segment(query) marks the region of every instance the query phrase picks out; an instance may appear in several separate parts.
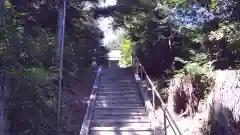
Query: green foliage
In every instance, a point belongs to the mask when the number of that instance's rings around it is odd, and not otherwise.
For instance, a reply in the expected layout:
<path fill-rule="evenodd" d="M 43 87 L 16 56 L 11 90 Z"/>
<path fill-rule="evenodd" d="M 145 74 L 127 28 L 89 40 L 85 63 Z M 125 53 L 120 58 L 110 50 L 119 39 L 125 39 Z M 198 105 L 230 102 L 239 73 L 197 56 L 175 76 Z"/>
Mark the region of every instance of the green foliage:
<path fill-rule="evenodd" d="M 211 0 L 211 10 L 216 11 L 218 2 L 218 0 Z"/>
<path fill-rule="evenodd" d="M 11 79 L 11 95 L 8 107 L 8 115 L 10 122 L 10 134 L 26 135 L 55 134 L 56 130 L 57 112 L 57 96 L 58 88 L 57 84 L 59 77 L 58 68 L 56 65 L 56 49 L 57 51 L 56 38 L 57 10 L 57 6 L 54 0 L 44 1 L 30 1 L 24 2 L 9 0 L 5 0 L 5 6 L 3 15 L 4 25 L 1 25 L 0 32 L 0 70 L 3 71 L 8 72 L 13 79 Z M 87 1 L 72 0 L 67 7 L 66 28 L 64 55 L 64 83 L 72 78 L 79 68 L 87 68 L 91 63 L 92 51 L 97 48 L 103 36 L 102 32 L 98 27 L 90 11 L 83 11 L 77 4 L 82 5 Z M 97 0 L 92 0 L 92 2 L 97 2 Z M 66 88 L 65 83 L 63 87 Z"/>
<path fill-rule="evenodd" d="M 227 39 L 227 41 L 229 44 L 233 44 L 235 42 L 239 42 L 240 38 L 240 25 L 237 21 L 237 23 L 232 23 L 224 22 L 219 24 L 219 28 L 215 31 L 211 31 L 209 35 L 209 40 L 216 40 Z"/>
<path fill-rule="evenodd" d="M 181 28 L 181 33 L 187 37 L 192 41 L 196 43 L 201 43 L 204 39 L 205 33 L 203 32 L 203 28 L 202 27 L 196 28 L 193 30 L 189 30 L 191 29 L 184 28 L 184 25 L 182 29 Z"/>
<path fill-rule="evenodd" d="M 180 7 L 187 8 L 188 4 L 188 0 L 166 0 L 166 4 L 172 5 L 178 7 Z"/>
<path fill-rule="evenodd" d="M 120 63 L 126 66 L 127 66 L 131 65 L 132 61 L 132 54 L 133 44 L 131 40 L 132 39 L 129 39 L 125 37 L 125 38 L 122 39 L 122 42 L 120 47 L 121 53 L 121 58 Z"/>
<path fill-rule="evenodd" d="M 185 65 L 185 66 L 179 70 L 176 70 L 177 75 L 182 75 L 189 76 L 194 87 L 199 90 L 200 98 L 201 100 L 205 100 L 207 97 L 209 93 L 213 88 L 214 84 L 214 71 L 213 73 L 214 68 L 212 64 L 213 62 L 208 60 L 206 55 L 204 54 L 195 54 L 197 55 L 190 60 L 191 61 L 186 61 L 180 58 L 175 58 L 175 61 L 179 61 L 186 64 Z"/>
<path fill-rule="evenodd" d="M 212 62 L 210 62 L 210 61 L 206 59 L 206 55 L 204 59 L 203 56 L 204 58 L 204 53 L 203 55 L 202 53 L 203 57 L 199 58 L 200 57 L 196 58 L 196 57 L 189 61 L 186 61 L 178 57 L 175 58 L 175 61 L 179 61 L 186 64 L 185 65 L 182 69 L 176 71 L 176 73 L 184 74 L 187 75 L 187 74 L 194 75 L 208 75 L 212 72 L 213 68 L 212 66 Z"/>

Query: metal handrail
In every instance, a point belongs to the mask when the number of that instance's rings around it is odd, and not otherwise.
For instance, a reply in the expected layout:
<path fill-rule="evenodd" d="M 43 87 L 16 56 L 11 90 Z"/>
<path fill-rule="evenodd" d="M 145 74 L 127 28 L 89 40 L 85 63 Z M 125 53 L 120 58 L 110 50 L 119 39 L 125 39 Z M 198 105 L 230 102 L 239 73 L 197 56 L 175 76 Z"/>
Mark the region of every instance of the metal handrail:
<path fill-rule="evenodd" d="M 167 131 L 166 120 L 167 120 L 175 135 L 182 135 L 182 134 L 179 128 L 176 123 L 173 119 L 170 113 L 162 99 L 156 88 L 150 78 L 147 74 L 146 70 L 145 70 L 143 65 L 141 64 L 139 60 L 136 56 L 132 56 L 133 59 L 132 60 L 133 67 L 137 66 L 136 67 L 136 71 L 135 69 L 137 75 L 139 75 L 139 68 L 140 70 L 140 80 L 143 80 L 143 74 L 145 74 L 146 80 L 146 86 L 148 89 L 148 85 L 149 85 L 152 91 L 152 101 L 153 111 L 153 115 L 154 119 L 156 119 L 155 114 L 155 95 L 157 96 L 161 103 L 161 108 L 163 112 L 164 116 L 164 134 L 167 135 Z M 136 59 L 136 64 L 135 62 Z"/>
<path fill-rule="evenodd" d="M 99 66 L 97 72 L 93 86 L 89 101 L 88 102 L 88 106 L 86 110 L 84 118 L 81 129 L 79 135 L 88 135 L 90 124 L 91 119 L 92 115 L 93 107 L 95 103 L 97 91 L 99 87 L 100 80 L 102 71 L 103 70 L 102 66 Z"/>

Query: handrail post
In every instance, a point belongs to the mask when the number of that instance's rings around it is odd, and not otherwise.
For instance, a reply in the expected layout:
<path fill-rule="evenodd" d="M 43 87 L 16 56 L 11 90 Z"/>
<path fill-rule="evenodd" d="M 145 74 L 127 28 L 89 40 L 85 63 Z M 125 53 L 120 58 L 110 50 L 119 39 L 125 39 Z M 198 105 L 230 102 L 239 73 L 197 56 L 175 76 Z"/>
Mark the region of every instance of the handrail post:
<path fill-rule="evenodd" d="M 153 87 L 152 90 L 152 96 L 153 110 L 153 114 L 154 120 L 156 118 L 155 115 L 155 93 Z"/>
<path fill-rule="evenodd" d="M 148 80 L 146 78 L 145 82 L 146 88 L 145 90 L 148 91 Z"/>
<path fill-rule="evenodd" d="M 131 54 L 132 63 L 131 61 L 132 65 L 132 68 L 135 64 L 134 63 L 134 57 L 132 53 Z"/>
<path fill-rule="evenodd" d="M 139 62 L 136 62 L 136 74 L 138 75 L 139 74 L 138 69 L 139 71 Z"/>
<path fill-rule="evenodd" d="M 140 70 L 141 68 L 140 73 L 140 80 L 143 81 L 142 78 L 143 80 L 143 69 L 141 67 Z"/>
<path fill-rule="evenodd" d="M 132 53 L 131 57 L 132 55 L 132 69 L 135 74 L 135 66 L 136 66 L 135 62 L 135 58 Z"/>
<path fill-rule="evenodd" d="M 164 135 L 167 135 L 167 130 L 166 121 L 167 123 L 166 119 L 167 115 L 166 117 L 166 111 L 164 109 L 163 113 L 164 117 Z"/>
<path fill-rule="evenodd" d="M 153 119 L 155 123 L 155 121 L 156 117 L 155 116 L 155 95 L 154 88 L 150 88 L 152 89 L 152 97 L 153 111 Z M 156 129 L 155 125 L 156 126 L 154 123 L 154 134 L 155 135 L 156 135 L 155 129 Z"/>

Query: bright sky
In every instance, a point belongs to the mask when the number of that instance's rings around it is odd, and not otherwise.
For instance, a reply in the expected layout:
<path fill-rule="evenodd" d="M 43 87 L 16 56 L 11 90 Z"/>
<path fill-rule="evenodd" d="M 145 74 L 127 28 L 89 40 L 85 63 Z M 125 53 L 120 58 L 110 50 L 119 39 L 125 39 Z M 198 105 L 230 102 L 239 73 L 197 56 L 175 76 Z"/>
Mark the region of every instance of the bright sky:
<path fill-rule="evenodd" d="M 116 4 L 116 0 L 104 0 L 100 2 L 100 6 L 104 7 L 105 6 L 111 6 Z M 104 1 L 105 1 L 105 2 L 104 3 Z"/>
<path fill-rule="evenodd" d="M 99 17 L 98 21 L 100 25 L 99 27 L 103 30 L 105 37 L 103 41 L 104 45 L 105 44 L 109 41 L 116 38 L 116 36 L 113 31 L 112 28 L 111 24 L 113 20 L 111 17 L 103 18 L 104 17 L 100 18 Z M 105 2 L 101 2 L 100 6 L 102 7 L 111 6 L 116 4 L 116 0 L 105 0 Z"/>

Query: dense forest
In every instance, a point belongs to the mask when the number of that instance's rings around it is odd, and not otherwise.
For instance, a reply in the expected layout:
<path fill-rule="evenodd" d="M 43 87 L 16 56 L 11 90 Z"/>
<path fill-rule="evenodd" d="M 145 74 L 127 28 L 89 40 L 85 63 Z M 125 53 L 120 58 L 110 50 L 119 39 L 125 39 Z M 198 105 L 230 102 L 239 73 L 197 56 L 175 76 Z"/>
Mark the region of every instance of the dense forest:
<path fill-rule="evenodd" d="M 239 58 L 238 38 L 239 16 L 238 9 L 239 11 L 239 5 L 238 1 L 231 0 L 225 1 L 218 0 L 208 1 L 189 1 L 185 0 L 181 1 L 176 0 L 164 1 L 165 0 L 159 1 L 136 0 L 129 2 L 130 1 L 119 0 L 116 5 L 102 9 L 97 7 L 95 16 L 113 16 L 114 20 L 114 27 L 123 27 L 129 32 L 125 37 L 126 39 L 131 41 L 134 46 L 138 56 L 140 57 L 146 68 L 160 75 L 168 68 L 179 69 L 192 63 L 202 61 L 201 64 L 211 61 L 216 69 L 234 69 L 238 68 Z"/>
<path fill-rule="evenodd" d="M 57 61 L 57 50 L 58 46 L 56 40 L 57 36 L 58 16 L 59 5 L 57 0 L 36 0 L 32 1 L 26 0 L 21 1 L 17 0 L 6 0 L 2 3 L 1 10 L 1 18 L 2 18 L 0 34 L 1 58 L 1 71 L 6 72 L 11 76 L 11 94 L 8 107 L 9 130 L 11 134 L 25 135 L 42 134 L 56 134 L 57 120 L 58 81 L 59 77 Z M 93 12 L 85 8 L 86 4 L 89 4 L 95 6 L 98 1 L 94 1 L 70 0 L 67 4 L 65 31 L 64 66 L 64 77 L 63 84 L 66 89 L 70 82 L 69 78 L 74 77 L 77 71 L 87 68 L 91 65 L 91 58 L 95 49 L 97 49 L 100 44 L 103 37 L 103 32 L 99 29 L 96 21 L 93 17 Z"/>
<path fill-rule="evenodd" d="M 126 30 L 121 40 L 121 48 L 123 56 L 122 63 L 127 65 L 131 65 L 131 56 L 132 50 L 137 55 L 149 74 L 155 80 L 171 77 L 176 74 L 193 75 L 202 75 L 204 91 L 208 92 L 210 85 L 211 71 L 218 69 L 239 69 L 240 63 L 240 2 L 237 0 L 117 0 L 116 5 L 105 7 L 98 7 L 100 0 L 68 0 L 67 2 L 64 59 L 64 87 L 68 87 L 69 83 L 69 77 L 76 77 L 76 72 L 89 68 L 92 62 L 91 58 L 96 55 L 95 50 L 99 50 L 103 52 L 99 54 L 102 55 L 108 51 L 103 47 L 99 49 L 99 45 L 101 44 L 104 37 L 103 31 L 99 28 L 96 20 L 100 17 L 112 17 L 114 21 L 113 25 L 115 29 L 122 28 Z M 0 34 L 0 45 L 1 49 L 0 56 L 1 71 L 9 74 L 11 78 L 11 91 L 8 108 L 9 129 L 10 133 L 16 135 L 51 134 L 55 134 L 57 126 L 57 97 L 58 85 L 57 80 L 59 79 L 57 61 L 57 31 L 59 4 L 58 0 L 4 0 L 0 8 L 1 27 Z"/>

